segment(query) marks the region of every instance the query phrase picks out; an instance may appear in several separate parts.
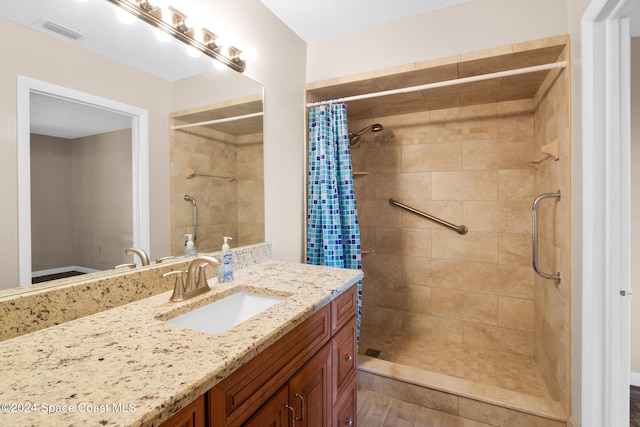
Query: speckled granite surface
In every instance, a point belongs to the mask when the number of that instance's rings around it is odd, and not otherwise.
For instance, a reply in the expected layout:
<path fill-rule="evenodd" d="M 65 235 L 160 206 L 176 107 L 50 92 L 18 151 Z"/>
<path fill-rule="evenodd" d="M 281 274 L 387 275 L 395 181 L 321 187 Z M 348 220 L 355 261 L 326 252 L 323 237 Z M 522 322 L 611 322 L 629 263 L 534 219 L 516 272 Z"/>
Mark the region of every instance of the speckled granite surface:
<path fill-rule="evenodd" d="M 169 303 L 170 292 L 164 293 L 6 341 L 0 347 L 0 374 L 3 386 L 0 390 L 0 425 L 54 425 L 58 426 L 117 425 L 149 426 L 161 423 L 288 332 L 361 278 L 361 271 L 269 261 L 236 272 L 234 282 L 219 284 L 210 279 L 211 292 L 181 303 Z M 275 295 L 292 294 L 283 301 L 220 335 L 207 335 L 161 321 L 192 306 L 200 306 L 239 289 Z"/>
<path fill-rule="evenodd" d="M 79 281 L 50 288 L 45 283 L 19 288 L 20 294 L 11 294 L 11 290 L 0 291 L 0 341 L 66 322 L 158 294 L 173 288 L 174 280 L 161 277 L 166 272 L 180 269 L 185 270 L 189 260 L 179 257 L 174 260 L 169 260 L 162 263 L 132 270 L 125 269 L 120 272 L 112 272 L 109 276 L 96 278 L 86 281 Z M 262 243 L 233 249 L 235 266 L 237 270 L 271 259 L 271 243 Z M 208 277 L 214 277 L 217 273 L 212 269 L 207 269 Z M 214 252 L 209 255 L 218 256 L 220 252 Z"/>

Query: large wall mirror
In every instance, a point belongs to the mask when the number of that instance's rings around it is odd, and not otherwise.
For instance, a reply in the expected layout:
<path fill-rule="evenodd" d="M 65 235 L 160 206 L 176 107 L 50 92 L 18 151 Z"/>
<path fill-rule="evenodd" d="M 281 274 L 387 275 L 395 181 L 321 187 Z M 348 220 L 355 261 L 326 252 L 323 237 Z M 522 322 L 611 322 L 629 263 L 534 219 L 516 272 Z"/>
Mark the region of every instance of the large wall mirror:
<path fill-rule="evenodd" d="M 28 169 L 28 178 L 18 179 L 21 212 L 19 216 L 20 239 L 29 239 L 21 245 L 20 266 L 20 283 L 0 283 L 0 296 L 55 286 L 115 272 L 115 264 L 142 264 L 138 256 L 124 253 L 128 247 L 139 247 L 151 253 L 158 235 L 171 243 L 150 254 L 151 262 L 162 257 L 183 255 L 184 234 L 193 232 L 193 205 L 183 198 L 188 194 L 198 201 L 198 234 L 196 245 L 201 252 L 218 250 L 224 236 L 233 236 L 233 246 L 264 241 L 262 133 L 263 86 L 231 69 L 215 69 L 211 57 L 191 57 L 183 43 L 173 39 L 160 43 L 150 25 L 140 21 L 125 26 L 116 18 L 117 7 L 107 0 L 5 0 L 0 3 L 0 32 L 20 40 L 19 46 L 2 50 L 4 66 L 0 78 L 17 80 L 17 116 L 16 151 L 28 155 L 19 157 L 19 174 Z M 85 127 L 91 122 L 81 110 L 91 108 L 99 124 L 94 131 L 85 128 L 83 135 L 50 132 L 39 120 L 48 117 L 49 125 L 62 127 L 69 117 Z M 71 264 L 95 273 L 31 285 L 33 275 L 62 270 Z M 155 180 L 168 181 L 170 210 L 162 212 L 147 201 Z M 55 168 L 77 174 L 66 181 L 71 188 L 65 192 L 60 185 L 54 192 L 44 186 L 52 183 L 46 174 L 34 174 Z M 109 159 L 104 165 L 62 160 L 60 153 L 70 151 L 96 162 Z M 92 215 L 84 202 L 72 201 L 78 193 L 91 194 L 97 202 Z M 111 231 L 86 217 L 69 221 L 68 215 L 104 216 L 103 222 L 113 222 Z M 52 206 L 59 205 L 67 223 L 53 223 Z M 59 267 L 42 260 L 64 252 L 68 256 Z M 68 237 L 74 227 L 79 230 L 72 240 L 74 248 L 62 250 L 63 237 Z M 95 139 L 111 141 L 99 148 L 88 149 Z M 220 172 L 233 174 L 233 180 L 210 178 Z M 165 159 L 163 166 L 153 162 L 154 156 Z M 170 224 L 169 229 L 154 227 L 154 223 Z M 101 170 L 102 175 L 80 175 Z M 159 222 L 154 215 L 170 216 Z M 84 257 L 70 257 L 74 250 Z"/>

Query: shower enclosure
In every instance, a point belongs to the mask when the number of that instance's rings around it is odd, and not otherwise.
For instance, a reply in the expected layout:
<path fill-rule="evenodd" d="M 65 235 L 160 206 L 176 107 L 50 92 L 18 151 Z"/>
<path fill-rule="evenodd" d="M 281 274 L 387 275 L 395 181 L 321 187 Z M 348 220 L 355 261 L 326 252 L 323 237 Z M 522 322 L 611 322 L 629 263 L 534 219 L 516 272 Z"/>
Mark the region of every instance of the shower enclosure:
<path fill-rule="evenodd" d="M 494 425 L 486 413 L 511 425 L 564 424 L 570 412 L 570 231 L 571 169 L 569 68 L 516 76 L 387 96 L 375 103 L 370 99 L 346 104 L 351 130 L 382 122 L 384 131 L 363 133 L 358 144 L 351 147 L 363 252 L 363 315 L 359 357 L 359 386 L 394 394 L 399 398 L 465 418 Z M 507 53 L 497 56 L 475 52 L 449 64 L 439 60 L 410 76 L 418 85 L 442 79 L 451 70 L 453 79 L 567 60 L 568 39 L 561 36 L 497 49 Z M 562 201 L 549 201 L 538 205 L 538 262 L 545 271 L 561 272 L 561 282 L 536 276 L 532 267 L 532 203 L 540 194 L 562 192 Z M 469 230 L 464 235 L 388 203 L 390 198 L 453 224 L 464 224 Z M 310 100 L 348 97 L 349 84 L 309 89 Z M 540 151 L 542 147 L 557 139 L 559 160 Z M 407 80 L 407 73 L 400 73 L 396 80 Z M 393 74 L 384 72 L 389 83 Z"/>

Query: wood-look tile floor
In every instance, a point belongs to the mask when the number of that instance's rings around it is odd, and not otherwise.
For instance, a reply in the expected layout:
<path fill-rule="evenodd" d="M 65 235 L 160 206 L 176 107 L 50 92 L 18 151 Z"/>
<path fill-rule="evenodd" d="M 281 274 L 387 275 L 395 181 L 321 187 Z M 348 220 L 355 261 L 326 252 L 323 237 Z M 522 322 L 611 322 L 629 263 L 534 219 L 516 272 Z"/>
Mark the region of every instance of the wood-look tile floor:
<path fill-rule="evenodd" d="M 357 426 L 362 427 L 492 427 L 486 424 L 470 420 L 410 403 L 368 390 L 362 389 L 358 391 Z"/>
<path fill-rule="evenodd" d="M 503 351 L 489 349 L 482 347 L 397 334 L 384 333 L 363 329 L 359 347 L 359 354 L 365 354 L 368 349 L 380 350 L 379 358 L 387 361 L 430 371 L 502 388 L 535 396 L 546 397 L 550 396 L 533 357 L 529 357 Z"/>
<path fill-rule="evenodd" d="M 630 427 L 640 427 L 640 387 L 631 386 L 630 393 Z"/>

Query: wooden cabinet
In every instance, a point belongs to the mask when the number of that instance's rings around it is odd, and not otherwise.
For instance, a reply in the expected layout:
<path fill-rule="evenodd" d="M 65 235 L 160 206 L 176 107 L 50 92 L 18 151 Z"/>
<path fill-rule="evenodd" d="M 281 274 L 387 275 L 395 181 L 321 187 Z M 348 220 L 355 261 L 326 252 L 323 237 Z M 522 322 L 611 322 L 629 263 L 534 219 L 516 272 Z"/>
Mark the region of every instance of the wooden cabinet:
<path fill-rule="evenodd" d="M 209 427 L 238 427 L 242 426 L 259 427 L 338 427 L 355 425 L 357 387 L 356 380 L 356 286 L 354 285 L 262 352 L 219 383 L 202 397 L 202 417 L 185 418 L 185 423 L 163 424 L 163 427 L 200 427 L 206 411 Z"/>
<path fill-rule="evenodd" d="M 205 396 L 203 395 L 174 415 L 168 420 L 162 424 L 162 427 L 205 427 Z"/>
<path fill-rule="evenodd" d="M 289 406 L 295 417 L 295 427 L 325 427 L 330 425 L 332 404 L 331 386 L 332 382 L 331 373 L 331 345 L 327 344 L 289 381 Z"/>
<path fill-rule="evenodd" d="M 286 387 L 284 387 L 257 413 L 244 425 L 247 427 L 285 427 L 289 426 L 289 419 L 290 413 L 288 407 L 288 391 Z"/>

